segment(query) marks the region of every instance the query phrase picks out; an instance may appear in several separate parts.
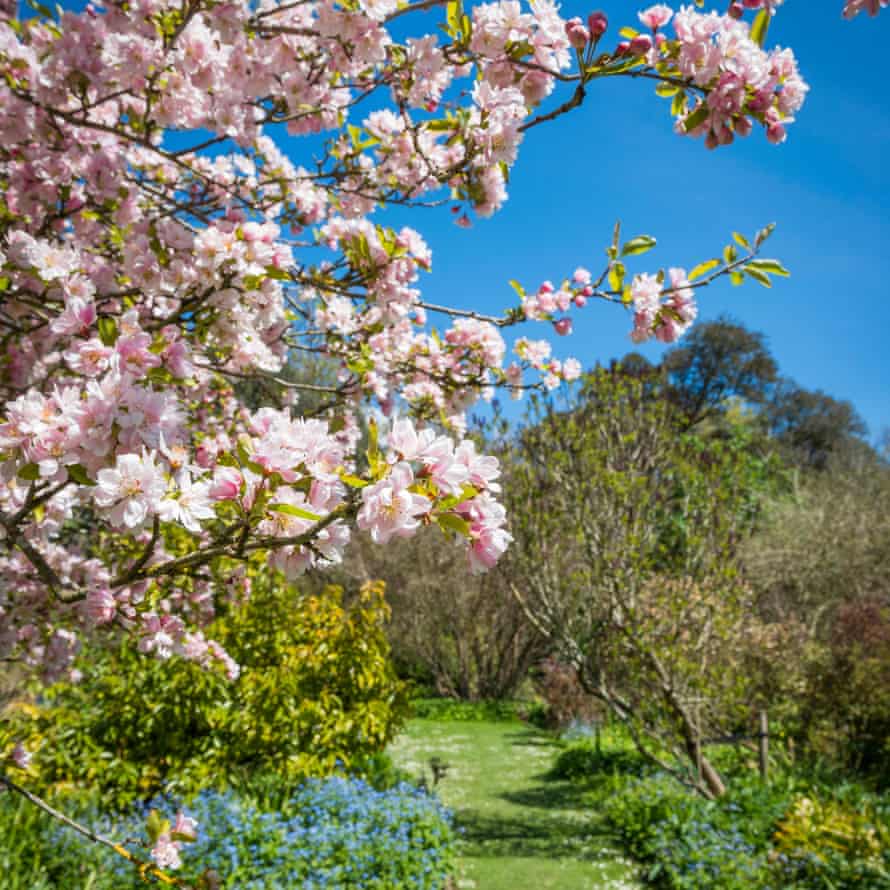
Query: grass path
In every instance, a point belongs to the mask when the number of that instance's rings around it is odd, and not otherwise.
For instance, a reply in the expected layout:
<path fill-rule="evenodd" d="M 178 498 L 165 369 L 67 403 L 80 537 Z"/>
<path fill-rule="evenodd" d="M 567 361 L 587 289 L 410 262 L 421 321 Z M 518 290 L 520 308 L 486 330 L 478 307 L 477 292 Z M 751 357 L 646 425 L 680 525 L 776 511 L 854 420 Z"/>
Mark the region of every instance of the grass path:
<path fill-rule="evenodd" d="M 430 720 L 413 720 L 389 750 L 398 766 L 416 776 L 429 771 L 429 758 L 438 757 L 450 767 L 437 789 L 446 805 L 453 809 L 461 832 L 459 888 L 486 890 L 638 890 L 633 865 L 615 846 L 597 814 L 584 807 L 579 790 L 570 783 L 546 779 L 557 749 L 550 738 L 517 722 L 441 722 Z"/>

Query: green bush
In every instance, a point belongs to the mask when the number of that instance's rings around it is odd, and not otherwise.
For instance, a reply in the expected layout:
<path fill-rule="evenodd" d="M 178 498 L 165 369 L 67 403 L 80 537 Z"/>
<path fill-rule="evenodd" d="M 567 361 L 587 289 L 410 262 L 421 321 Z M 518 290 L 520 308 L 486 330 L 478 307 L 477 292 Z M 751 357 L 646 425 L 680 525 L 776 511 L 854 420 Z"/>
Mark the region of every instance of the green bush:
<path fill-rule="evenodd" d="M 550 777 L 557 780 L 578 780 L 583 781 L 602 774 L 619 774 L 640 776 L 647 771 L 647 764 L 636 750 L 629 745 L 617 745 L 609 738 L 603 738 L 598 746 L 595 740 L 587 739 L 574 742 L 565 747 L 558 756 L 550 773 Z"/>
<path fill-rule="evenodd" d="M 394 674 L 384 630 L 388 614 L 381 584 L 366 585 L 357 600 L 344 606 L 341 589 L 330 586 L 318 595 L 306 596 L 260 575 L 248 603 L 218 620 L 209 630 L 242 667 L 236 682 L 178 658 L 157 662 L 126 648 L 103 652 L 90 649 L 86 654 L 81 684 L 55 686 L 31 726 L 41 787 L 87 786 L 98 789 L 108 802 L 121 808 L 134 799 L 145 799 L 164 789 L 184 792 L 229 784 L 240 785 L 266 773 L 275 773 L 277 784 L 294 785 L 309 776 L 323 776 L 339 770 L 365 775 L 398 729 L 408 706 L 404 687 Z"/>
<path fill-rule="evenodd" d="M 890 801 L 870 794 L 855 785 L 833 788 L 809 785 L 801 776 L 779 776 L 772 787 L 749 774 L 735 776 L 725 797 L 712 802 L 690 793 L 666 775 L 614 780 L 598 803 L 627 850 L 645 864 L 649 882 L 667 890 L 890 890 Z"/>
<path fill-rule="evenodd" d="M 519 704 L 509 701 L 482 701 L 476 702 L 446 698 L 414 699 L 411 705 L 412 714 L 415 718 L 454 722 L 503 721 L 517 720 Z"/>
<path fill-rule="evenodd" d="M 867 887 L 871 890 L 885 890 L 890 887 L 890 804 L 860 793 L 848 786 L 838 798 L 821 799 L 802 795 L 797 797 L 779 824 L 775 838 L 775 871 L 791 884 L 801 887 L 850 888 Z"/>

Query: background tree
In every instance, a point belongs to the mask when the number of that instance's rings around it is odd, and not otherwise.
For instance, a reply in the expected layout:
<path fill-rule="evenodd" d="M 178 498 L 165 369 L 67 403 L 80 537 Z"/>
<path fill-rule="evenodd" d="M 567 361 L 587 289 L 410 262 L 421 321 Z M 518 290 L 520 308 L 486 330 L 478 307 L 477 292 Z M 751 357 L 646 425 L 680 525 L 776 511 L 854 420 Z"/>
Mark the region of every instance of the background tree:
<path fill-rule="evenodd" d="M 401 671 L 420 682 L 430 684 L 438 694 L 472 700 L 508 699 L 514 696 L 533 665 L 547 654 L 546 641 L 527 619 L 502 573 L 473 574 L 459 557 L 455 543 L 441 538 L 430 540 L 428 532 L 383 549 L 364 538 L 357 540 L 343 566 L 349 574 L 385 580 L 393 617 L 387 628 L 394 658 Z"/>
<path fill-rule="evenodd" d="M 745 673 L 738 668 L 737 653 L 749 638 L 753 616 L 750 590 L 739 580 L 735 554 L 739 538 L 748 531 L 759 508 L 759 492 L 770 484 L 773 462 L 754 453 L 743 431 L 736 439 L 707 441 L 678 432 L 669 403 L 648 396 L 645 384 L 614 369 L 596 371 L 561 411 L 552 403 L 538 403 L 528 422 L 506 446 L 510 468 L 508 491 L 516 509 L 512 530 L 517 542 L 509 562 L 515 593 L 538 628 L 550 639 L 564 661 L 574 666 L 588 691 L 602 699 L 630 729 L 643 752 L 710 796 L 723 793 L 723 781 L 706 756 L 701 756 L 702 778 L 696 776 L 697 738 L 738 721 Z M 675 756 L 671 764 L 660 757 L 664 750 Z"/>
<path fill-rule="evenodd" d="M 765 335 L 751 331 L 741 324 L 725 317 L 695 326 L 681 344 L 665 354 L 663 364 L 671 386 L 671 398 L 681 413 L 686 427 L 692 427 L 704 420 L 723 414 L 734 399 L 759 407 L 765 403 L 777 378 L 777 365 L 766 344 Z"/>
<path fill-rule="evenodd" d="M 783 378 L 776 387 L 772 396 L 764 406 L 764 414 L 772 435 L 791 461 L 804 467 L 823 469 L 831 459 L 856 459 L 857 455 L 864 458 L 871 449 L 862 439 L 868 431 L 866 425 L 849 401 L 837 399 L 821 391 L 806 390 L 790 380 Z"/>

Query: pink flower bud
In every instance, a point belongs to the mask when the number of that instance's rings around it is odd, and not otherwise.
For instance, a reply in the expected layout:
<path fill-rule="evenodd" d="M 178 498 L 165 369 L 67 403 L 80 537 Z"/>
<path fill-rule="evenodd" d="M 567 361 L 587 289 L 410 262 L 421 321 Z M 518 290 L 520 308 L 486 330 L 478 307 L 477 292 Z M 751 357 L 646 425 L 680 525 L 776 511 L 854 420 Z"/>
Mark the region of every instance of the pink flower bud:
<path fill-rule="evenodd" d="M 575 17 L 565 22 L 565 32 L 571 46 L 579 50 L 583 49 L 590 40 L 590 33 L 584 25 L 582 21 L 579 17 Z"/>
<path fill-rule="evenodd" d="M 608 29 L 608 20 L 606 14 L 600 11 L 597 11 L 590 14 L 588 18 L 588 28 L 593 38 L 598 39 Z"/>
<path fill-rule="evenodd" d="M 575 306 L 579 308 L 583 308 L 586 304 L 587 300 L 586 296 L 582 292 L 578 294 L 577 293 L 573 301 Z"/>
<path fill-rule="evenodd" d="M 221 466 L 216 468 L 211 486 L 209 490 L 209 495 L 212 500 L 231 500 L 238 497 L 242 481 L 241 473 L 234 467 Z"/>
<path fill-rule="evenodd" d="M 648 52 L 652 46 L 652 39 L 647 35 L 641 34 L 631 40 L 629 47 L 630 53 L 636 55 L 642 55 Z"/>
<path fill-rule="evenodd" d="M 775 122 L 768 125 L 766 134 L 768 141 L 773 144 L 780 144 L 786 140 L 786 131 L 784 127 L 781 123 Z"/>
<path fill-rule="evenodd" d="M 572 332 L 572 320 L 568 317 L 563 317 L 553 323 L 556 333 L 562 336 L 566 336 Z"/>
<path fill-rule="evenodd" d="M 732 2 L 728 10 L 728 15 L 734 19 L 740 19 L 744 13 L 744 9 L 741 3 L 736 0 Z"/>

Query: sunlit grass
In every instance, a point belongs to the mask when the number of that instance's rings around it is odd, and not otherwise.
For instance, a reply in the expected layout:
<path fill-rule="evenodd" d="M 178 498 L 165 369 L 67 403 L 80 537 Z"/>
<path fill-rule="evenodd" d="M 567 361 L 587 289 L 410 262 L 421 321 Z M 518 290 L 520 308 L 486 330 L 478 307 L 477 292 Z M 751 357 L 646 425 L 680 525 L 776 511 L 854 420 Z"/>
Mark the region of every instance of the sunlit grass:
<path fill-rule="evenodd" d="M 461 832 L 459 888 L 463 890 L 525 890 L 635 890 L 640 886 L 634 879 L 633 865 L 615 844 L 598 814 L 584 804 L 584 793 L 576 783 L 555 781 L 546 777 L 558 750 L 554 742 L 546 735 L 517 722 L 445 722 L 414 719 L 390 749 L 397 765 L 418 777 L 423 771 L 430 777 L 429 758 L 438 757 L 450 767 L 437 789 L 446 805 L 454 809 Z"/>

